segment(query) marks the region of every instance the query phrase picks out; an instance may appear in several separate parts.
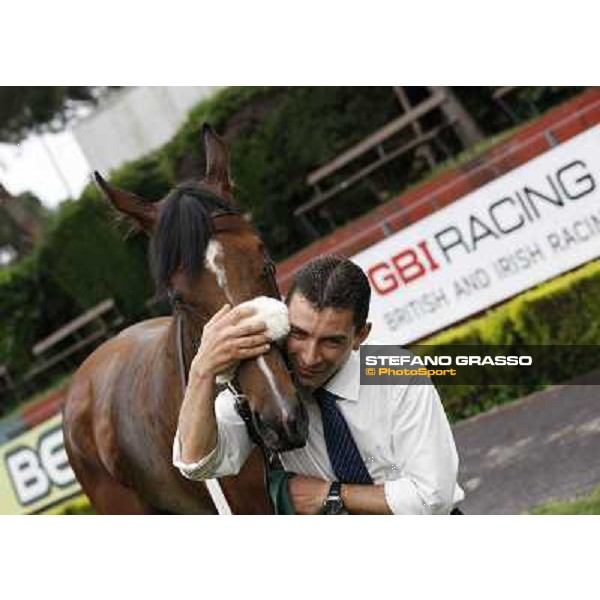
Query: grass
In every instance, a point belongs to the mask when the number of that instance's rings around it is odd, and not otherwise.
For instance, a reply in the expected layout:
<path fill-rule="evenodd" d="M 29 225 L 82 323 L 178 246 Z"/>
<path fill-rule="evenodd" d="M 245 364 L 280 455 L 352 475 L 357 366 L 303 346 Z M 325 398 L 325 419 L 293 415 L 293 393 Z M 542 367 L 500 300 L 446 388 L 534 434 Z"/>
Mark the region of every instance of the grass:
<path fill-rule="evenodd" d="M 543 515 L 600 515 L 600 485 L 590 495 L 579 497 L 571 501 L 557 502 L 550 502 L 534 509 L 530 514 Z"/>
<path fill-rule="evenodd" d="M 62 504 L 58 505 L 47 511 L 45 514 L 56 515 L 92 515 L 96 514 L 87 497 L 82 493 L 81 495 L 73 499 L 68 500 Z"/>

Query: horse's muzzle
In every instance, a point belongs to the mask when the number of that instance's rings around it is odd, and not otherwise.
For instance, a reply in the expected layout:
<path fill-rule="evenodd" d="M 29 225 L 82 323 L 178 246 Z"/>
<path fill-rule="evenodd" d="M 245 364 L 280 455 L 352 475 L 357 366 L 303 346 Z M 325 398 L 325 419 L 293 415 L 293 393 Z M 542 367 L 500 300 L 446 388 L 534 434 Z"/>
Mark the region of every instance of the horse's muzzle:
<path fill-rule="evenodd" d="M 294 411 L 287 414 L 268 416 L 255 413 L 253 415 L 254 424 L 266 447 L 273 452 L 278 452 L 287 451 L 303 447 L 306 443 L 308 435 L 308 416 L 305 408 L 302 403 L 297 403 Z"/>

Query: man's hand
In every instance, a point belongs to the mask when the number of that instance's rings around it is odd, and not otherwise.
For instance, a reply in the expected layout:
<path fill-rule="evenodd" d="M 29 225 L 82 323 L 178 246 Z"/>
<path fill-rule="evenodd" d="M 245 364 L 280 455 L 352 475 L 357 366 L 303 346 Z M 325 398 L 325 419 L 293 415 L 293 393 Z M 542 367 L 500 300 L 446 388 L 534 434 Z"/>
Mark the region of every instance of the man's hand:
<path fill-rule="evenodd" d="M 190 369 L 190 380 L 214 379 L 216 375 L 225 372 L 242 360 L 253 358 L 265 353 L 270 349 L 269 339 L 266 333 L 266 324 L 262 321 L 249 318 L 255 315 L 255 309 L 248 307 L 237 307 L 232 309 L 230 305 L 226 304 L 214 315 L 204 328 L 201 343 Z"/>
<path fill-rule="evenodd" d="M 297 514 L 317 514 L 322 508 L 328 494 L 330 482 L 309 476 L 297 475 L 290 478 L 288 482 L 290 496 Z"/>

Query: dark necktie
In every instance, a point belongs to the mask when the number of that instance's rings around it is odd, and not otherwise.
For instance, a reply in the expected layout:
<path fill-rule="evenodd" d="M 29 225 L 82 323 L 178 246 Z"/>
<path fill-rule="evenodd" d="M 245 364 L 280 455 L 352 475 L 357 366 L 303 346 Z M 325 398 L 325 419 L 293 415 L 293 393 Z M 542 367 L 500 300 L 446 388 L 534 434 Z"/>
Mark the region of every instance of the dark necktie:
<path fill-rule="evenodd" d="M 321 410 L 325 440 L 331 464 L 338 481 L 345 483 L 372 484 L 372 479 L 365 466 L 345 419 L 337 406 L 335 394 L 321 388 L 315 391 L 315 395 Z"/>

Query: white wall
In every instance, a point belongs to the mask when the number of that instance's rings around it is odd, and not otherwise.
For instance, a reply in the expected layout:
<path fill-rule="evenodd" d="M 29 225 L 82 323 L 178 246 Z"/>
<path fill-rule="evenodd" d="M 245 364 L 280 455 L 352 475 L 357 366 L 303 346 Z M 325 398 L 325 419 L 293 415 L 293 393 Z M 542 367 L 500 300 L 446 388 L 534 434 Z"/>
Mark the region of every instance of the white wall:
<path fill-rule="evenodd" d="M 124 163 L 138 158 L 166 143 L 176 132 L 186 119 L 189 110 L 203 99 L 208 97 L 220 88 L 211 86 L 185 87 L 144 87 L 126 88 L 114 93 L 104 106 L 76 125 L 73 129 L 74 135 L 91 169 L 107 174 Z"/>

